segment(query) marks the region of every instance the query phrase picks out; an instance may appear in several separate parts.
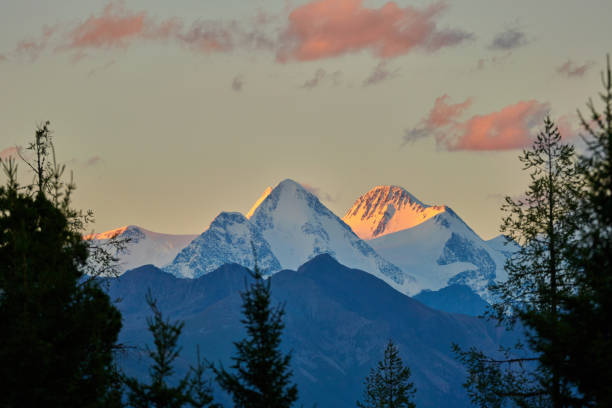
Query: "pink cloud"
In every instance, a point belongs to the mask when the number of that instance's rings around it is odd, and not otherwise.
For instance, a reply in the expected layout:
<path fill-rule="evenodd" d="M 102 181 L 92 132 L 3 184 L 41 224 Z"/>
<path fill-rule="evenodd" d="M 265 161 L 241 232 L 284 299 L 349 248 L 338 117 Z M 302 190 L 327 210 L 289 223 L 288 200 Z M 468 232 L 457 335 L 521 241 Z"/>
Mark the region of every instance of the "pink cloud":
<path fill-rule="evenodd" d="M 529 101 L 521 101 L 513 105 L 505 107 L 499 111 L 483 115 L 476 115 L 464 122 L 455 125 L 451 132 L 439 133 L 436 137 L 438 144 L 442 144 L 449 150 L 507 150 L 523 148 L 533 143 L 533 135 L 541 125 L 550 108 L 548 104 L 531 100 Z"/>
<path fill-rule="evenodd" d="M 459 117 L 471 106 L 472 102 L 471 98 L 466 99 L 465 101 L 454 104 L 450 103 L 450 98 L 446 93 L 436 99 L 432 108 L 426 116 L 419 123 L 415 128 L 405 131 L 404 139 L 404 143 L 413 142 L 419 139 L 438 133 L 440 129 L 452 124 L 456 124 Z"/>
<path fill-rule="evenodd" d="M 175 17 L 159 22 L 149 17 L 145 11 L 134 12 L 126 9 L 123 2 L 110 2 L 99 14 L 93 15 L 69 31 L 65 43 L 57 47 L 58 50 L 78 50 L 104 48 L 126 48 L 136 41 L 173 41 L 178 44 L 185 46 L 197 52 L 228 52 L 236 48 L 255 49 L 270 49 L 274 47 L 274 42 L 262 31 L 255 25 L 249 29 L 244 28 L 238 21 L 229 21 L 197 20 L 188 27 L 180 19 Z"/>
<path fill-rule="evenodd" d="M 541 126 L 544 118 L 548 113 L 550 109 L 549 105 L 535 100 L 523 101 L 505 107 L 498 111 L 480 115 L 474 115 L 466 119 L 461 119 L 465 112 L 472 104 L 471 97 L 460 103 L 451 104 L 448 95 L 444 95 L 436 99 L 433 107 L 425 118 L 423 118 L 415 128 L 405 131 L 404 143 L 413 142 L 421 138 L 431 136 L 435 138 L 437 146 L 449 151 L 467 150 L 476 151 L 490 151 L 519 149 L 528 146 L 533 142 L 533 138 Z M 567 123 L 563 117 L 559 120 L 560 126 L 570 139 L 574 133 L 569 133 L 566 126 Z"/>
<path fill-rule="evenodd" d="M 8 61 L 8 57 L 4 56 L 6 55 L 0 54 L 0 63 Z"/>
<path fill-rule="evenodd" d="M 58 26 L 49 27 L 45 26 L 42 30 L 41 36 L 37 39 L 33 39 L 23 40 L 18 42 L 15 48 L 15 54 L 20 55 L 27 55 L 33 61 L 37 59 L 45 50 L 51 38 L 58 30 Z"/>
<path fill-rule="evenodd" d="M 576 77 L 582 77 L 595 63 L 592 61 L 588 61 L 581 65 L 579 65 L 572 61 L 568 59 L 565 63 L 560 66 L 556 68 L 556 72 L 561 75 L 565 76 L 569 78 Z"/>
<path fill-rule="evenodd" d="M 456 45 L 472 38 L 472 34 L 456 29 L 439 29 L 436 21 L 446 7 L 445 2 L 439 1 L 427 7 L 399 6 L 393 1 L 389 1 L 380 8 L 368 8 L 363 5 L 363 0 L 315 0 L 288 11 L 288 18 L 284 21 L 278 16 L 269 15 L 260 11 L 253 18 L 236 21 L 199 20 L 189 23 L 175 17 L 160 21 L 153 18 L 145 11 L 134 11 L 127 8 L 123 0 L 110 1 L 98 12 L 75 24 L 61 24 L 51 28 L 46 28 L 38 39 L 21 41 L 16 48 L 16 53 L 29 54 L 33 60 L 51 46 L 55 52 L 73 51 L 72 61 L 76 62 L 88 56 L 90 50 L 103 49 L 127 48 L 138 42 L 148 41 L 158 43 L 164 42 L 186 47 L 195 52 L 222 52 L 262 50 L 275 54 L 278 62 L 290 60 L 305 61 L 337 56 L 367 50 L 380 57 L 389 58 L 405 54 L 415 49 L 432 52 L 444 47 Z M 390 77 L 382 68 L 376 72 L 372 82 Z"/>
<path fill-rule="evenodd" d="M 183 23 L 175 17 L 158 23 L 147 16 L 145 11 L 134 12 L 126 9 L 122 1 L 108 3 L 99 15 L 93 15 L 68 32 L 67 43 L 57 48 L 63 49 L 110 48 L 125 48 L 133 41 L 138 39 L 163 40 L 179 37 Z"/>
<path fill-rule="evenodd" d="M 363 7 L 363 0 L 316 0 L 296 8 L 290 13 L 288 27 L 281 36 L 282 47 L 276 56 L 279 61 L 295 60 L 302 61 L 321 59 L 364 50 L 368 50 L 380 57 L 393 57 L 405 54 L 418 47 L 433 52 L 443 47 L 457 45 L 473 35 L 459 30 L 438 30 L 435 20 L 446 7 L 444 3 L 438 2 L 422 9 L 410 6 L 402 8 L 392 1 L 388 2 L 378 9 Z"/>
<path fill-rule="evenodd" d="M 449 104 L 450 97 L 446 94 L 436 99 L 433 106 L 424 122 L 425 125 L 431 128 L 435 128 L 447 125 L 455 120 L 467 109 L 471 106 L 472 102 L 471 97 L 462 102 L 454 104 Z"/>
<path fill-rule="evenodd" d="M 143 35 L 145 31 L 145 22 L 146 12 L 133 13 L 126 10 L 122 3 L 109 3 L 103 10 L 101 15 L 96 16 L 92 15 L 85 21 L 77 26 L 70 34 L 70 40 L 67 48 L 81 48 L 126 47 L 130 40 Z"/>

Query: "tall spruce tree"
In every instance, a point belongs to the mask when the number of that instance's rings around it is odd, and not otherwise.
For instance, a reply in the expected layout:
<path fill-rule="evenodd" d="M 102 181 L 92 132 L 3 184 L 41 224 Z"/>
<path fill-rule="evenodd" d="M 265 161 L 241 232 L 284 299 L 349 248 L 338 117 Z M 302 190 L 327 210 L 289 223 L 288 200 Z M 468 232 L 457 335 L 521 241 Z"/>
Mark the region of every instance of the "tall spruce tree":
<path fill-rule="evenodd" d="M 409 381 L 411 375 L 409 367 L 405 366 L 399 356 L 399 350 L 390 339 L 384 351 L 384 356 L 382 360 L 378 362 L 376 368 L 372 368 L 369 374 L 364 381 L 365 388 L 363 394 L 363 400 L 356 403 L 359 408 L 415 408 L 416 406 L 413 400 L 416 390 L 413 383 Z"/>
<path fill-rule="evenodd" d="M 121 405 L 115 387 L 117 378 L 113 358 L 113 352 L 121 325 L 121 315 L 96 281 L 85 279 L 83 271 L 86 267 L 88 249 L 79 230 L 86 216 L 70 207 L 70 198 L 75 185 L 62 182 L 63 167 L 55 164 L 53 147 L 47 123 L 36 130 L 35 140 L 29 147 L 35 159 L 27 163 L 34 171 L 34 183 L 22 188 L 17 181 L 17 166 L 13 160 L 1 161 L 8 183 L 0 189 L 0 334 L 0 407 L 99 407 Z"/>
<path fill-rule="evenodd" d="M 606 72 L 602 76 L 604 91 L 599 94 L 604 108 L 599 112 L 591 100 L 587 105 L 589 113 L 587 117 L 580 115 L 585 133 L 584 137 L 587 147 L 585 154 L 581 156 L 582 171 L 587 185 L 581 203 L 578 220 L 580 225 L 579 240 L 572 243 L 570 260 L 578 278 L 576 290 L 565 295 L 563 301 L 563 312 L 560 316 L 560 331 L 552 330 L 548 321 L 543 321 L 534 327 L 540 337 L 544 364 L 552 370 L 560 358 L 563 362 L 560 372 L 561 378 L 577 387 L 583 406 L 612 407 L 612 195 L 612 76 L 609 55 Z"/>
<path fill-rule="evenodd" d="M 292 373 L 289 367 L 291 354 L 283 354 L 280 349 L 282 331 L 285 325 L 282 320 L 284 313 L 283 305 L 271 306 L 271 279 L 264 280 L 256 264 L 252 276 L 254 281 L 249 284 L 247 290 L 241 294 L 243 318 L 242 322 L 245 326 L 247 337 L 235 343 L 236 353 L 232 358 L 234 362 L 232 366 L 233 372 L 226 371 L 223 367 L 215 368 L 217 382 L 224 390 L 230 394 L 237 408 L 282 408 L 291 407 L 298 398 L 297 386 L 291 382 Z"/>
<path fill-rule="evenodd" d="M 530 185 L 522 198 L 514 199 L 506 196 L 506 203 L 502 208 L 506 213 L 501 229 L 507 238 L 518 243 L 521 248 L 506 262 L 507 280 L 489 288 L 498 301 L 493 306 L 493 317 L 511 328 L 525 327 L 526 344 L 519 343 L 512 349 L 502 349 L 500 355 L 491 357 L 474 348 L 464 352 L 455 346 L 459 359 L 467 366 L 469 375 L 466 385 L 473 401 L 481 406 L 502 406 L 509 401 L 519 406 L 548 406 L 557 408 L 567 406 L 572 400 L 571 386 L 560 375 L 563 356 L 557 352 L 548 356 L 547 364 L 543 363 L 542 349 L 559 350 L 561 299 L 573 291 L 576 283 L 575 274 L 568 261 L 569 256 L 568 247 L 577 240 L 577 210 L 583 183 L 577 164 L 573 146 L 563 143 L 559 131 L 550 118 L 546 118 L 543 131 L 539 133 L 531 148 L 524 151 L 520 158 L 525 170 L 530 173 Z M 545 323 L 550 336 L 546 341 L 542 338 L 538 329 Z"/>
<path fill-rule="evenodd" d="M 200 358 L 199 349 L 197 355 L 197 365 L 190 370 L 185 376 L 177 381 L 172 377 L 175 373 L 173 364 L 178 357 L 181 350 L 177 344 L 184 325 L 184 322 L 172 322 L 164 318 L 162 313 L 151 293 L 147 292 L 146 300 L 154 316 L 147 319 L 148 328 L 153 336 L 154 348 L 147 347 L 147 355 L 154 361 L 149 370 L 150 383 L 144 383 L 133 377 L 124 377 L 124 382 L 127 388 L 127 398 L 130 406 L 136 408 L 180 408 L 190 406 L 195 408 L 218 407 L 213 401 L 211 382 L 204 377 L 206 371 L 204 362 Z M 177 384 L 172 384 L 173 380 Z"/>

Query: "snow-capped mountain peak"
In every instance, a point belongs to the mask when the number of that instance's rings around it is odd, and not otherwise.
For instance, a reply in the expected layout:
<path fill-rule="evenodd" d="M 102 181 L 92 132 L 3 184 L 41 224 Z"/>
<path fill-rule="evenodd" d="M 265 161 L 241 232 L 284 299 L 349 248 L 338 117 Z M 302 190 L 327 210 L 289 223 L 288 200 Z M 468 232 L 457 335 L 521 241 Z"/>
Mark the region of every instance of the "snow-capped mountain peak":
<path fill-rule="evenodd" d="M 350 267 L 365 270 L 384 280 L 404 293 L 408 291 L 413 281 L 412 276 L 402 271 L 376 253 L 368 244 L 363 241 L 339 218 L 320 202 L 318 198 L 293 180 L 287 179 L 280 183 L 261 201 L 251 216 L 250 221 L 261 233 L 270 246 L 283 268 L 295 269 L 305 262 L 322 253 L 328 253 L 338 261 Z"/>
<path fill-rule="evenodd" d="M 207 229 L 180 252 L 171 264 L 166 267 L 165 271 L 184 278 L 197 278 L 214 270 L 227 263 L 236 263 L 251 269 L 254 267 L 255 261 L 253 249 L 257 258 L 257 265 L 262 273 L 267 274 L 279 271 L 281 266 L 271 250 L 269 245 L 258 230 L 241 213 L 233 212 L 222 212 L 213 220 Z"/>
<path fill-rule="evenodd" d="M 360 238 L 368 240 L 413 227 L 447 210 L 447 206 L 431 206 L 424 204 L 402 187 L 384 185 L 375 187 L 360 197 L 356 201 L 343 218 L 344 222 L 349 225 Z"/>
<path fill-rule="evenodd" d="M 161 268 L 172 261 L 179 251 L 189 244 L 197 235 L 182 234 L 184 235 L 165 234 L 154 232 L 135 225 L 129 225 L 99 233 L 90 234 L 83 237 L 85 240 L 94 241 L 103 245 L 111 239 L 117 237 L 130 239 L 126 244 L 126 253 L 114 254 L 120 258 L 119 270 L 122 272 L 144 264 L 152 264 Z"/>

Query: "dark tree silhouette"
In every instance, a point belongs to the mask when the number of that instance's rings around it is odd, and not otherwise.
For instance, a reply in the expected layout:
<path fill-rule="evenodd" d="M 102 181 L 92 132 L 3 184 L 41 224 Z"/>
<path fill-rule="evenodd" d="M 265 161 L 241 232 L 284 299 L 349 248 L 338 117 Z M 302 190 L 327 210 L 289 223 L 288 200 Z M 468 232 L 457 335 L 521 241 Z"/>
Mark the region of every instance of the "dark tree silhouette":
<path fill-rule="evenodd" d="M 592 100 L 587 104 L 589 116 L 580 115 L 585 134 L 583 138 L 587 145 L 587 152 L 581 156 L 582 171 L 587 185 L 582 199 L 578 218 L 580 239 L 571 246 L 572 254 L 570 261 L 577 275 L 577 288 L 563 297 L 563 311 L 560 315 L 560 331 L 555 330 L 545 321 L 535 327 L 541 339 L 540 348 L 545 366 L 553 368 L 561 358 L 561 378 L 570 383 L 575 384 L 582 398 L 581 405 L 603 407 L 612 406 L 612 291 L 612 75 L 609 55 L 606 72 L 602 74 L 604 90 L 599 94 L 604 108 L 599 112 Z"/>
<path fill-rule="evenodd" d="M 264 280 L 256 264 L 252 276 L 254 281 L 249 284 L 247 290 L 241 294 L 242 302 L 243 323 L 246 329 L 247 337 L 235 343 L 236 353 L 232 358 L 234 362 L 231 368 L 233 372 L 226 371 L 223 367 L 215 368 L 217 382 L 224 390 L 230 394 L 237 408 L 266 408 L 273 407 L 278 408 L 291 407 L 297 399 L 298 391 L 296 385 L 291 383 L 290 355 L 282 353 L 280 349 L 281 337 L 284 324 L 282 320 L 284 309 L 282 305 L 271 307 L 271 279 Z"/>
<path fill-rule="evenodd" d="M 561 355 L 556 355 L 550 365 L 544 365 L 541 360 L 542 342 L 539 330 L 545 323 L 551 332 L 558 334 L 561 309 L 561 298 L 575 289 L 575 274 L 568 261 L 568 249 L 577 239 L 577 210 L 583 183 L 577 163 L 573 146 L 563 143 L 559 131 L 550 118 L 546 118 L 543 131 L 539 133 L 531 148 L 524 151 L 519 158 L 530 175 L 530 186 L 521 199 L 506 198 L 506 203 L 502 208 L 506 215 L 500 228 L 507 238 L 518 243 L 521 248 L 506 262 L 507 280 L 489 287 L 497 301 L 493 306 L 493 317 L 513 328 L 526 327 L 525 336 L 528 341 L 526 345 L 519 343 L 513 348 L 502 349 L 500 355 L 491 357 L 473 348 L 465 352 L 454 346 L 460 360 L 467 366 L 469 375 L 466 385 L 473 401 L 481 406 L 502 406 L 506 400 L 520 406 L 530 407 L 549 406 L 557 408 L 566 406 L 572 399 L 571 387 L 560 377 Z M 557 348 L 557 335 L 553 335 L 552 347 Z"/>
<path fill-rule="evenodd" d="M 170 384 L 175 373 L 173 365 L 181 350 L 177 343 L 184 325 L 184 322 L 172 322 L 165 319 L 152 295 L 148 291 L 146 300 L 153 314 L 147 321 L 149 330 L 153 336 L 154 348 L 147 347 L 147 355 L 154 361 L 149 370 L 150 384 L 142 383 L 137 378 L 124 378 L 129 405 L 136 408 L 178 408 L 189 406 L 198 408 L 211 407 L 218 407 L 213 403 L 211 382 L 203 377 L 206 371 L 204 362 L 200 358 L 198 349 L 197 365 L 174 385 Z"/>
<path fill-rule="evenodd" d="M 378 362 L 376 368 L 372 368 L 369 374 L 364 381 L 365 388 L 363 394 L 363 401 L 358 401 L 357 406 L 361 408 L 376 408 L 380 407 L 389 408 L 415 408 L 416 406 L 413 400 L 414 395 L 416 392 L 414 385 L 410 380 L 411 373 L 409 367 L 405 366 L 399 356 L 399 351 L 393 342 L 390 339 L 384 351 L 384 356 L 382 360 Z"/>
<path fill-rule="evenodd" d="M 35 156 L 34 163 L 26 162 L 35 171 L 32 185 L 21 187 L 17 181 L 17 166 L 12 158 L 1 163 L 8 183 L 0 189 L 0 334 L 0 406 L 7 407 L 37 406 L 96 407 L 119 405 L 120 399 L 116 391 L 117 378 L 113 358 L 113 351 L 121 325 L 121 315 L 95 280 L 86 279 L 85 272 L 88 256 L 88 249 L 79 230 L 87 216 L 70 208 L 70 199 L 75 184 L 62 182 L 63 167 L 55 165 L 55 156 L 47 123 L 36 130 L 35 141 L 29 146 Z"/>

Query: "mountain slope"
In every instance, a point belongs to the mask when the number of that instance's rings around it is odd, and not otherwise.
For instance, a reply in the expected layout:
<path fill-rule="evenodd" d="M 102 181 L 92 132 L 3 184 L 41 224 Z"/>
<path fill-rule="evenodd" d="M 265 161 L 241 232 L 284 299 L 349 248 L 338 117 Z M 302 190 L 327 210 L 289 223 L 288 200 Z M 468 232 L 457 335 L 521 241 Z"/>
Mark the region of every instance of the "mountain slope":
<path fill-rule="evenodd" d="M 357 199 L 354 205 L 343 218 L 351 228 L 373 248 L 377 253 L 403 270 L 414 275 L 417 281 L 413 288 L 413 295 L 422 290 L 438 290 L 452 284 L 465 285 L 486 300 L 490 299 L 487 287 L 492 281 L 506 279 L 504 268 L 505 261 L 516 249 L 516 245 L 503 246 L 503 236 L 485 242 L 450 208 L 446 206 L 427 206 L 403 188 L 395 186 L 377 186 Z"/>
<path fill-rule="evenodd" d="M 285 303 L 284 329 L 282 348 L 286 351 L 293 350 L 292 367 L 300 394 L 299 404 L 310 406 L 316 403 L 322 407 L 352 407 L 361 395 L 363 380 L 372 366 L 381 359 L 385 343 L 391 337 L 398 346 L 402 357 L 411 370 L 418 391 L 416 395 L 417 406 L 424 408 L 471 407 L 462 384 L 465 374 L 462 366 L 454 359 L 450 346 L 453 341 L 463 347 L 474 346 L 493 354 L 499 344 L 513 341 L 512 334 L 476 318 L 435 311 L 400 293 L 370 274 L 341 265 L 327 254 L 316 257 L 295 271 L 284 270 L 271 277 L 273 301 Z M 247 271 L 238 265 L 227 265 L 197 279 L 178 279 L 151 266 L 128 272 L 123 277 L 111 281 L 110 290 L 111 297 L 125 299 L 117 305 L 124 315 L 124 325 L 119 341 L 127 345 L 150 344 L 150 336 L 146 331 L 146 317 L 150 313 L 143 297 L 150 287 L 160 307 L 168 317 L 186 321 L 181 340 L 184 352 L 178 362 L 179 373 L 188 369 L 189 363 L 194 361 L 197 344 L 206 359 L 228 365 L 234 351 L 232 343 L 244 336 L 240 313 L 241 301 L 239 292 L 244 289 L 245 279 L 249 279 Z M 136 355 L 128 355 L 120 362 L 129 374 L 146 376 L 146 363 Z"/>
<path fill-rule="evenodd" d="M 507 276 L 504 270 L 506 255 L 491 247 L 484 241 L 456 214 L 447 206 L 445 211 L 414 227 L 376 238 L 368 242 L 378 253 L 404 270 L 408 270 L 416 276 L 418 289 L 437 290 L 452 284 L 460 284 L 468 286 L 486 300 L 490 298 L 486 287 L 494 280 L 505 280 Z"/>
<path fill-rule="evenodd" d="M 196 278 L 212 271 L 225 264 L 234 263 L 250 268 L 254 268 L 254 258 L 253 249 L 256 253 L 258 265 L 262 273 L 266 274 L 280 270 L 281 266 L 277 259 L 272 252 L 269 245 L 258 230 L 240 213 L 221 212 L 204 232 L 196 238 L 178 254 L 171 264 L 167 266 L 164 270 L 178 277 Z"/>
<path fill-rule="evenodd" d="M 480 297 L 470 288 L 464 285 L 458 284 L 453 284 L 436 291 L 424 290 L 412 298 L 415 299 L 431 308 L 451 313 L 460 313 L 472 316 L 480 316 L 484 314 L 489 304 Z"/>
<path fill-rule="evenodd" d="M 361 239 L 368 240 L 415 226 L 446 210 L 445 206 L 431 206 L 425 205 L 403 188 L 396 186 L 378 186 L 359 197 L 342 219 Z"/>
<path fill-rule="evenodd" d="M 170 263 L 180 251 L 192 241 L 197 235 L 180 235 L 164 234 L 150 231 L 138 226 L 130 225 L 108 231 L 85 236 L 84 239 L 93 241 L 99 245 L 104 245 L 110 239 L 114 237 L 125 238 L 129 238 L 125 253 L 114 254 L 120 259 L 119 266 L 119 270 L 122 272 L 144 264 L 152 264 L 158 267 L 162 267 Z"/>
<path fill-rule="evenodd" d="M 267 195 L 253 211 L 250 221 L 261 233 L 270 246 L 283 268 L 293 269 L 319 254 L 328 253 L 340 262 L 349 266 L 365 270 L 382 279 L 402 292 L 410 291 L 414 279 L 410 274 L 403 271 L 379 255 L 367 244 L 354 234 L 352 230 L 340 219 L 322 204 L 316 197 L 294 181 L 288 179 L 283 181 Z"/>

